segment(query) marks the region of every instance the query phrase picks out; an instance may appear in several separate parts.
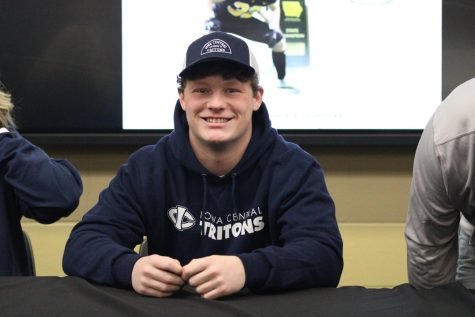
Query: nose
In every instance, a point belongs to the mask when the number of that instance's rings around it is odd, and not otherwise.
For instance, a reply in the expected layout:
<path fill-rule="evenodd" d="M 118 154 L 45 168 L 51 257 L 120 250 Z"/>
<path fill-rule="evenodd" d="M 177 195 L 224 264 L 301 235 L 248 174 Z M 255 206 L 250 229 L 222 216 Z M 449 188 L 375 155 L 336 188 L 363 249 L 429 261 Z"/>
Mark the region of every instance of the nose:
<path fill-rule="evenodd" d="M 226 103 L 224 95 L 220 92 L 215 92 L 213 93 L 212 93 L 208 102 L 207 105 L 209 109 L 218 110 L 222 109 L 224 108 Z"/>

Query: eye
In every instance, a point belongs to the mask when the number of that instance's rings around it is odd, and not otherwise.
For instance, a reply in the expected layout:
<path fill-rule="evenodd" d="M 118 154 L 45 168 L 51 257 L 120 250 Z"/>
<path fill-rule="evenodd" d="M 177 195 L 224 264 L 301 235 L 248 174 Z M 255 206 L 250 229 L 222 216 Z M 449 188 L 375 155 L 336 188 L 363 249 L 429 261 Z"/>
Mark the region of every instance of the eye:
<path fill-rule="evenodd" d="M 200 94 L 204 94 L 208 92 L 208 89 L 199 87 L 197 88 L 195 88 L 191 91 L 194 93 Z"/>
<path fill-rule="evenodd" d="M 240 89 L 236 88 L 230 88 L 232 87 L 226 89 L 227 94 L 228 93 L 232 93 L 230 94 L 237 93 L 241 92 Z"/>

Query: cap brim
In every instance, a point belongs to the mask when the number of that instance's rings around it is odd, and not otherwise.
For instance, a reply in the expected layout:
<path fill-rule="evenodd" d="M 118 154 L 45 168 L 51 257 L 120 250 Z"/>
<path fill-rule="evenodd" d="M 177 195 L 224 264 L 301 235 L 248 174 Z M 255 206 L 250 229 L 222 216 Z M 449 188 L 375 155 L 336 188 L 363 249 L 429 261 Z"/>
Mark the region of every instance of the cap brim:
<path fill-rule="evenodd" d="M 221 62 L 229 63 L 237 65 L 245 69 L 247 69 L 253 72 L 254 73 L 256 73 L 256 71 L 253 67 L 231 59 L 227 59 L 212 57 L 208 57 L 210 58 L 203 59 L 196 62 L 190 65 L 184 69 L 179 73 L 179 77 L 183 77 L 197 66 L 203 64 L 209 63 L 216 62 L 220 61 Z"/>

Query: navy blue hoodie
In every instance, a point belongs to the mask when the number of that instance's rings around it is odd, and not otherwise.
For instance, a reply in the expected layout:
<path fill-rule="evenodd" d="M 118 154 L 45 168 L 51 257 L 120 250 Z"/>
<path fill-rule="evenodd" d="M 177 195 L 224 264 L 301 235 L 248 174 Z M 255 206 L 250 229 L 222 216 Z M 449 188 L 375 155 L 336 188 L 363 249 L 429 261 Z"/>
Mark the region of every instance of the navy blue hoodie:
<path fill-rule="evenodd" d="M 82 190 L 82 184 L 80 176 L 76 169 L 66 161 L 52 159 L 43 151 L 29 142 L 16 132 L 12 131 L 0 134 L 0 267 L 0 276 L 29 275 L 33 273 L 28 269 L 27 254 L 22 233 L 21 220 L 23 216 L 33 219 L 44 224 L 55 222 L 62 217 L 67 216 L 77 207 Z"/>
<path fill-rule="evenodd" d="M 342 271 L 342 242 L 335 216 L 334 204 L 327 190 L 322 170 L 313 157 L 294 144 L 287 142 L 271 127 L 268 113 L 264 104 L 253 115 L 253 130 L 252 137 L 242 159 L 229 174 L 221 177 L 212 174 L 201 165 L 192 151 L 188 136 L 188 126 L 185 113 L 177 102 L 174 118 L 175 129 L 156 144 L 144 147 L 133 154 L 100 196 L 99 201 L 74 228 L 67 243 L 63 260 L 63 269 L 67 274 L 81 276 L 97 283 L 131 287 L 131 272 L 139 256 L 132 250 L 147 235 L 149 252 L 176 258 L 183 266 L 193 259 L 215 254 L 222 255 L 237 255 L 243 262 L 246 275 L 245 287 L 260 291 L 337 285 Z"/>

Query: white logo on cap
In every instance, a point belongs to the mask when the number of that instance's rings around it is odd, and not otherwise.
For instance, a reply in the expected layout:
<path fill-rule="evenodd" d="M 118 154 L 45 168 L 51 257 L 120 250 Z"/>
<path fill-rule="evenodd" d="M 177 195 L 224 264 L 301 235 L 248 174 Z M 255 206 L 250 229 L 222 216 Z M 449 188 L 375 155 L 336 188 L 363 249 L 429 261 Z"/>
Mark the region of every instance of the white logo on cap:
<path fill-rule="evenodd" d="M 204 55 L 210 53 L 221 53 L 232 54 L 232 52 L 230 46 L 225 41 L 218 39 L 213 39 L 206 43 L 203 47 L 201 51 L 201 55 Z"/>

